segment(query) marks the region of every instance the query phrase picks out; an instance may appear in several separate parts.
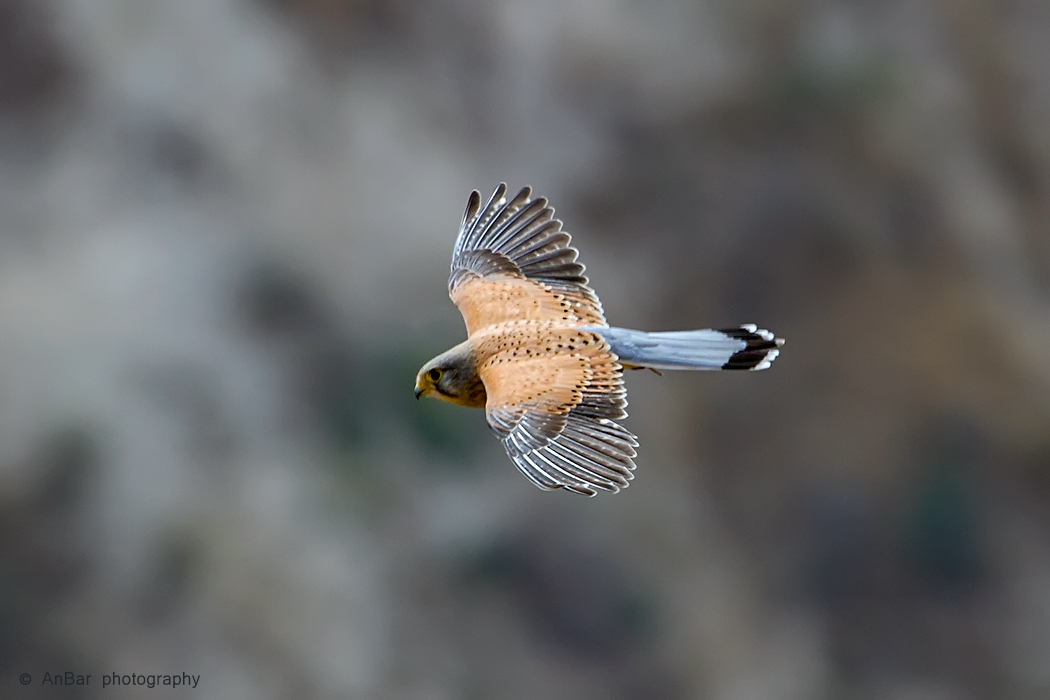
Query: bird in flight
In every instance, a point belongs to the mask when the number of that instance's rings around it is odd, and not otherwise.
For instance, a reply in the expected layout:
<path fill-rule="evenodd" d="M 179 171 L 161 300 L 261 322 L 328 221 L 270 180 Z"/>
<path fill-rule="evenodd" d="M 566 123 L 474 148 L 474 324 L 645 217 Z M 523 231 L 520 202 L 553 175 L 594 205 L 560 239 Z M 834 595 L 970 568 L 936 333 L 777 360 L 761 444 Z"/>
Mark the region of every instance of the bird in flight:
<path fill-rule="evenodd" d="M 508 200 L 506 185 L 501 183 L 484 205 L 478 190 L 470 195 L 453 252 L 448 291 L 465 321 L 468 339 L 425 363 L 416 377 L 415 397 L 431 396 L 466 407 L 485 408 L 487 421 L 520 471 L 542 490 L 560 489 L 593 497 L 600 490 L 617 492 L 632 480 L 638 441 L 620 422 L 627 416 L 623 369 L 649 368 L 659 370 L 761 370 L 770 367 L 784 341 L 750 323 L 737 328 L 663 332 L 647 332 L 608 326 L 599 300 L 589 285 L 577 252 L 545 198 L 534 198 L 528 186 Z"/>

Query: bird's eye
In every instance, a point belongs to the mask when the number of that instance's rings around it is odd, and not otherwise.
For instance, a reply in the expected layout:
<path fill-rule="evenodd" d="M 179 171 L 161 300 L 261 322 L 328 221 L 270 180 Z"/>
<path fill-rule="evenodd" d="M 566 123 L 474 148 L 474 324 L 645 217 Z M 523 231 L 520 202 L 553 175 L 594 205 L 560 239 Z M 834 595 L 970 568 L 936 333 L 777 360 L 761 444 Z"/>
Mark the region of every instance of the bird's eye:
<path fill-rule="evenodd" d="M 436 368 L 432 369 L 428 372 L 428 376 L 431 381 L 436 382 L 440 380 L 442 375 L 442 370 Z"/>

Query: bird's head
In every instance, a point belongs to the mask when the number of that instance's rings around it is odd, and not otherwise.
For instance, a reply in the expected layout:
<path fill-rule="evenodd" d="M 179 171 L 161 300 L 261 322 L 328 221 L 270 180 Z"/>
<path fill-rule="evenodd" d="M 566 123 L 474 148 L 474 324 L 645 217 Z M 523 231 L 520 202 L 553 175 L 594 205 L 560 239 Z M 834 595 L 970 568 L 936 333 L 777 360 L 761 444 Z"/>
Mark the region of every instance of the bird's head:
<path fill-rule="evenodd" d="M 464 342 L 428 361 L 417 373 L 414 392 L 417 399 L 428 395 L 453 403 L 470 407 L 484 407 L 486 396 L 483 384 L 477 372 L 475 356 L 468 342 Z"/>
<path fill-rule="evenodd" d="M 443 379 L 445 379 L 448 368 L 441 365 L 438 361 L 440 357 L 431 360 L 424 365 L 418 372 L 415 383 L 415 395 L 417 399 L 427 395 L 435 394 L 440 397 L 442 391 L 439 388 Z"/>

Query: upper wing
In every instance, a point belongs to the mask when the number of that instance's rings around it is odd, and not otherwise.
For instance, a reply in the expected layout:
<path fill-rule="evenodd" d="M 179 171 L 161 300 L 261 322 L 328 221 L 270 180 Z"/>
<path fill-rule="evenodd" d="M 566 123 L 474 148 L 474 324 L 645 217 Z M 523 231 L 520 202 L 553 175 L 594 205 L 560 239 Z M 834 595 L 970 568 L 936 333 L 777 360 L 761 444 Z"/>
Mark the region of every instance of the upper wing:
<path fill-rule="evenodd" d="M 510 320 L 532 318 L 569 321 L 575 323 L 604 326 L 606 323 L 599 300 L 587 283 L 583 265 L 577 262 L 578 251 L 569 245 L 571 237 L 561 229 L 561 221 L 553 218 L 554 211 L 544 198 L 531 199 L 531 188 L 525 187 L 509 201 L 505 197 L 506 185 L 501 183 L 483 207 L 479 192 L 475 191 L 470 196 L 453 252 L 449 289 L 450 297 L 463 314 L 469 335 L 480 328 Z"/>
<path fill-rule="evenodd" d="M 589 338 L 588 344 L 569 354 L 526 354 L 512 351 L 496 354 L 478 369 L 487 391 L 486 415 L 489 425 L 500 438 L 513 462 L 531 481 L 544 490 L 563 488 L 593 497 L 598 489 L 616 492 L 625 487 L 633 477 L 636 437 L 617 422 L 626 417 L 626 397 L 622 379 L 622 369 L 599 336 L 580 332 L 580 339 Z"/>

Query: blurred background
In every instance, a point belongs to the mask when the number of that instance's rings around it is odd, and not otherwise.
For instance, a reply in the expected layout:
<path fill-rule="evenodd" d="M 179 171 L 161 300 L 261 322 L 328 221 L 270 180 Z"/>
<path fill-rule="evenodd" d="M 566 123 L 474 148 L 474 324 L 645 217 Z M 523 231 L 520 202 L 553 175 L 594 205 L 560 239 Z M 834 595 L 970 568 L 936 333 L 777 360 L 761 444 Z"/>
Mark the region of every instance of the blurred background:
<path fill-rule="evenodd" d="M 197 698 L 526 699 L 945 699 L 1050 697 L 1050 50 L 1050 5 L 1040 0 L 450 0 L 0 0 L 0 695 L 57 698 L 55 688 L 18 685 L 17 674 L 92 673 L 85 697 L 142 697 L 141 688 L 100 689 L 101 673 L 200 674 Z M 772 370 L 754 374 L 629 374 L 630 429 L 641 437 L 638 477 L 624 494 L 589 499 L 538 490 L 516 471 L 478 413 L 411 397 L 417 366 L 465 335 L 445 288 L 452 243 L 470 189 L 488 194 L 501 179 L 550 198 L 573 235 L 612 324 L 654 330 L 758 323 L 788 340 Z"/>

